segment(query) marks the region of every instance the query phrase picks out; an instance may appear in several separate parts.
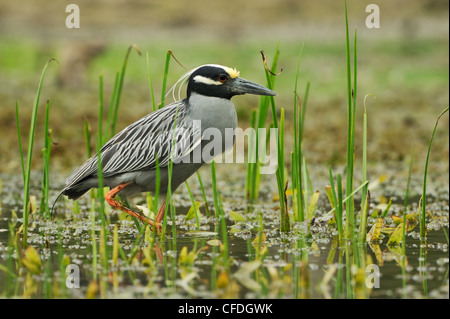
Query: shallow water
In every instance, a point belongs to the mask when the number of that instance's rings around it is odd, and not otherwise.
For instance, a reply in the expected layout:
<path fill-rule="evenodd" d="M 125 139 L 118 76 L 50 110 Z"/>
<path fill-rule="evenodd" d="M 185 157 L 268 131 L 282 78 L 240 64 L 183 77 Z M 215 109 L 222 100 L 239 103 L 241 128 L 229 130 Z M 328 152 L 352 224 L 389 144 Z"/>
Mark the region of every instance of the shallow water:
<path fill-rule="evenodd" d="M 316 218 L 311 227 L 311 236 L 305 238 L 302 232 L 306 226 L 292 222 L 290 234 L 279 233 L 279 220 L 278 201 L 273 200 L 273 190 L 270 183 L 261 187 L 260 201 L 253 206 L 246 205 L 242 192 L 242 182 L 229 183 L 222 181 L 218 186 L 222 193 L 227 225 L 228 256 L 218 245 L 223 241 L 219 220 L 206 216 L 205 207 L 201 204 L 200 233 L 191 232 L 196 228 L 194 220 L 184 221 L 191 204 L 189 197 L 181 190 L 174 195 L 176 206 L 176 237 L 172 233 L 172 223 L 169 217 L 164 241 L 157 237 L 150 243 L 145 236 L 135 245 L 139 232 L 133 221 L 107 208 L 108 228 L 113 232 L 114 224 L 118 225 L 119 244 L 128 260 L 133 253 L 132 262 L 127 264 L 120 253 L 115 265 L 110 250 L 107 273 L 98 256 L 97 265 L 93 262 L 91 208 L 89 195 L 79 201 L 80 213 L 73 215 L 71 201 L 59 201 L 57 218 L 47 221 L 36 212 L 31 218 L 28 243 L 38 251 L 42 264 L 41 272 L 31 276 L 35 285 L 34 291 L 25 270 L 17 272 L 17 281 L 7 283 L 6 271 L 0 271 L 0 295 L 24 297 L 43 298 L 49 296 L 44 287 L 46 279 L 62 288 L 52 290 L 51 297 L 85 298 L 93 288 L 95 297 L 118 298 L 368 298 L 449 298 L 448 274 L 449 270 L 448 235 L 448 187 L 436 187 L 436 197 L 430 197 L 427 211 L 434 217 L 430 219 L 426 243 L 420 243 L 418 226 L 407 233 L 406 254 L 407 265 L 403 268 L 401 246 L 387 246 L 388 234 L 377 244 L 358 245 L 348 242 L 341 248 L 337 248 L 336 228 Z M 13 183 L 14 179 L 3 175 L 2 212 L 0 218 L 0 263 L 3 269 L 11 269 L 8 239 L 8 222 L 14 222 L 16 228 L 22 223 L 20 183 Z M 79 288 L 69 288 L 64 280 L 72 275 L 62 273 L 66 264 L 79 269 Z M 253 242 L 260 232 L 259 212 L 262 213 L 263 232 L 266 237 L 260 248 Z M 94 224 L 97 249 L 99 253 L 101 222 L 98 216 Z M 373 274 L 372 269 L 379 271 L 380 278 L 370 290 L 366 281 Z M 318 208 L 317 217 L 329 211 L 323 193 Z M 396 213 L 402 210 L 402 200 L 397 198 L 390 211 Z M 232 210 L 247 219 L 236 223 L 230 216 Z M 195 181 L 191 181 L 195 199 L 202 200 Z M 386 194 L 395 182 L 372 192 Z M 113 235 L 107 237 L 107 248 L 112 251 Z M 355 257 L 360 267 L 353 266 L 347 256 Z M 212 198 L 208 197 L 208 204 L 211 211 L 214 206 Z M 99 282 L 101 287 L 94 290 L 91 282 Z M 412 212 L 418 208 L 413 203 L 408 209 Z M 377 208 L 375 200 L 371 206 L 371 213 Z M 12 210 L 18 213 L 19 218 L 12 218 Z M 143 199 L 137 198 L 134 202 L 142 204 Z M 375 220 L 369 217 L 369 228 Z M 13 250 L 13 258 L 17 259 L 17 252 Z M 392 223 L 387 215 L 386 224 Z M 192 251 L 191 259 L 185 257 Z M 61 256 L 66 256 L 62 266 Z M 48 259 L 52 266 L 46 267 Z"/>

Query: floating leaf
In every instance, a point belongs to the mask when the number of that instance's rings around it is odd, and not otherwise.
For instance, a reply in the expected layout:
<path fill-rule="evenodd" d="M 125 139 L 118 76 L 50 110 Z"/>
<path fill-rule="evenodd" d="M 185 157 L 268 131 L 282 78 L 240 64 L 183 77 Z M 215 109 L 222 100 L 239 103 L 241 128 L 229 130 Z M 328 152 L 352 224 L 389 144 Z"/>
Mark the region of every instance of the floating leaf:
<path fill-rule="evenodd" d="M 212 240 L 207 241 L 207 244 L 211 246 L 219 246 L 221 244 L 220 240 L 216 239 L 212 239 Z"/>
<path fill-rule="evenodd" d="M 406 232 L 408 232 L 415 228 L 418 225 L 419 221 L 413 216 L 409 214 L 406 215 L 407 222 L 406 227 Z"/>
<path fill-rule="evenodd" d="M 366 241 L 369 242 L 378 240 L 380 235 L 383 224 L 383 218 L 378 218 L 377 221 L 372 227 L 368 233 L 366 237 Z"/>
<path fill-rule="evenodd" d="M 387 244 L 391 244 L 391 245 L 395 244 L 399 244 L 402 240 L 403 236 L 403 222 L 401 222 L 395 229 L 391 235 L 389 239 Z"/>
<path fill-rule="evenodd" d="M 235 222 L 244 221 L 246 220 L 245 217 L 244 217 L 240 214 L 236 212 L 232 211 L 230 212 L 230 216 Z"/>
<path fill-rule="evenodd" d="M 192 230 L 186 233 L 186 235 L 189 235 L 199 237 L 204 237 L 215 236 L 219 234 L 216 232 L 206 231 L 202 231 Z"/>

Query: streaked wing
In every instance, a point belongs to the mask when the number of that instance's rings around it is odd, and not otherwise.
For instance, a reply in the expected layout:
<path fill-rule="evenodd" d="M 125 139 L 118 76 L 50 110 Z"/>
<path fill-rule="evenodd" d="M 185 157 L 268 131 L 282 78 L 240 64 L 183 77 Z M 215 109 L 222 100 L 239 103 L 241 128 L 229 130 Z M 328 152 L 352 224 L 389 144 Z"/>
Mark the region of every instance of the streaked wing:
<path fill-rule="evenodd" d="M 104 145 L 100 151 L 102 160 L 103 172 L 103 176 L 106 177 L 126 172 L 156 168 L 157 157 L 161 168 L 167 166 L 172 153 L 173 144 L 175 147 L 173 153 L 173 162 L 191 152 L 193 148 L 201 142 L 201 138 L 200 127 L 196 127 L 192 121 L 186 120 L 186 107 L 184 101 L 178 101 L 171 104 L 157 111 L 151 113 L 130 125 L 117 134 Z M 66 188 L 79 182 L 88 176 L 92 175 L 96 176 L 98 168 L 97 159 L 97 155 L 91 158 L 77 171 L 66 180 Z M 176 119 L 176 129 L 173 128 Z M 175 143 L 173 143 L 175 136 Z"/>

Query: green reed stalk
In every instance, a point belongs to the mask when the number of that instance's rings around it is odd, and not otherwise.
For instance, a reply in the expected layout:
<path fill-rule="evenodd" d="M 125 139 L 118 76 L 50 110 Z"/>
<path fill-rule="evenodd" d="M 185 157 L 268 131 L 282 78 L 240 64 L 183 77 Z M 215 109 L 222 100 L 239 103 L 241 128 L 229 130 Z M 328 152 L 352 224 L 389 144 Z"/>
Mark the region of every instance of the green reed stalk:
<path fill-rule="evenodd" d="M 302 177 L 302 146 L 303 130 L 304 118 L 306 107 L 305 103 L 302 106 L 298 98 L 298 83 L 301 59 L 304 47 L 305 41 L 303 41 L 300 51 L 297 63 L 294 91 L 294 150 L 292 158 L 292 172 L 295 172 L 292 177 L 292 189 L 295 190 L 297 213 L 297 218 L 300 222 L 304 221 L 304 201 Z M 308 81 L 304 103 L 306 100 L 309 88 L 309 83 Z"/>
<path fill-rule="evenodd" d="M 28 207 L 29 201 L 30 181 L 30 177 L 32 156 L 34 141 L 37 116 L 38 109 L 41 91 L 43 82 L 47 68 L 52 59 L 50 59 L 45 64 L 42 72 L 33 106 L 30 128 L 28 143 L 27 159 L 26 166 L 24 184 L 24 191 L 23 214 L 23 231 L 22 246 L 23 248 L 27 247 L 28 231 L 28 226 L 29 212 Z"/>
<path fill-rule="evenodd" d="M 357 187 L 358 188 L 354 189 L 352 193 L 347 196 L 343 199 L 343 203 L 345 203 L 346 202 L 366 185 L 370 182 L 368 181 L 365 182 Z M 333 208 L 329 211 L 323 216 L 322 216 L 321 220 L 323 220 L 330 216 L 335 210 L 336 208 L 337 207 Z"/>
<path fill-rule="evenodd" d="M 249 135 L 249 144 L 248 148 L 249 156 L 249 162 L 247 166 L 247 181 L 249 182 L 246 194 L 248 201 L 253 202 L 258 197 L 259 191 L 260 172 L 259 167 L 260 166 L 259 159 L 259 132 L 258 128 L 262 128 L 266 126 L 266 121 L 270 104 L 272 107 L 272 112 L 274 124 L 274 127 L 278 128 L 278 124 L 274 101 L 273 97 L 261 96 L 259 102 L 258 110 L 256 112 L 252 111 L 251 126 L 255 131 L 255 137 Z M 275 76 L 271 75 L 265 68 L 265 72 L 267 83 L 267 85 L 271 90 L 274 86 Z M 274 73 L 277 67 L 278 58 L 280 53 L 277 46 L 270 72 Z"/>
<path fill-rule="evenodd" d="M 390 198 L 388 202 L 387 206 L 381 215 L 382 218 L 384 219 L 387 215 L 387 214 L 389 211 L 392 204 L 392 198 Z"/>
<path fill-rule="evenodd" d="M 402 281 L 403 289 L 405 292 L 406 284 L 406 233 L 407 213 L 407 209 L 409 193 L 410 183 L 412 171 L 412 165 L 413 161 L 411 156 L 409 163 L 408 177 L 407 180 L 405 196 L 403 212 L 403 218 L 402 239 L 402 261 L 401 259 L 402 265 Z"/>
<path fill-rule="evenodd" d="M 163 107 L 164 107 L 165 103 L 166 92 L 166 88 L 168 75 L 169 70 L 170 60 L 172 53 L 169 49 L 166 54 L 166 58 L 165 63 L 163 80 L 162 87 L 161 97 L 161 101 L 158 107 L 159 109 Z"/>
<path fill-rule="evenodd" d="M 338 231 L 340 235 L 340 244 L 344 243 L 343 242 L 344 235 L 343 222 L 343 198 L 342 183 L 341 176 L 339 173 L 337 176 L 337 203 L 336 208 L 337 206 L 336 213 L 336 218 L 338 225 L 340 224 L 340 227 L 338 226 Z M 340 229 L 340 233 L 339 231 L 339 227 Z"/>
<path fill-rule="evenodd" d="M 119 88 L 120 71 L 117 71 L 115 77 L 113 89 L 112 94 L 110 100 L 109 107 L 107 113 L 107 118 L 106 127 L 107 133 L 105 134 L 103 144 L 107 142 L 108 138 L 111 138 L 114 134 L 112 127 L 113 127 L 113 124 L 112 124 L 115 111 L 115 107 L 117 99 L 117 95 Z"/>
<path fill-rule="evenodd" d="M 297 194 L 298 190 L 299 192 L 298 179 L 298 175 L 296 162 L 296 158 L 295 151 L 291 151 L 291 161 L 292 165 L 291 172 L 292 187 L 293 209 L 293 217 L 294 221 L 300 221 L 301 219 L 301 214 L 299 210 L 301 206 L 299 202 L 299 197 Z M 304 213 L 303 211 L 303 215 L 304 217 Z"/>
<path fill-rule="evenodd" d="M 153 87 L 151 73 L 150 68 L 149 57 L 148 50 L 146 53 L 147 69 L 147 71 L 148 75 L 150 92 L 152 104 L 152 110 L 155 111 L 156 109 L 156 104 L 155 100 Z"/>
<path fill-rule="evenodd" d="M 99 77 L 99 106 L 98 125 L 97 148 L 97 158 L 98 168 L 97 172 L 98 176 L 98 188 L 97 197 L 100 203 L 101 232 L 100 249 L 100 258 L 103 262 L 103 266 L 107 274 L 108 268 L 108 247 L 106 238 L 107 234 L 107 225 L 106 221 L 105 208 L 103 188 L 104 187 L 103 180 L 103 173 L 101 153 L 100 151 L 103 144 L 103 78 L 101 74 Z"/>
<path fill-rule="evenodd" d="M 224 259 L 228 261 L 229 254 L 228 243 L 225 215 L 223 210 L 223 206 L 221 201 L 219 192 L 217 188 L 216 175 L 215 162 L 214 159 L 211 163 L 211 170 L 212 186 L 214 202 L 215 211 L 215 215 L 220 221 L 221 230 L 222 236 L 222 241 L 224 248 L 225 257 Z M 230 263 L 226 262 L 225 267 L 228 274 L 230 273 L 229 264 Z"/>
<path fill-rule="evenodd" d="M 305 198 L 307 198 L 304 193 L 304 185 L 310 185 L 310 193 L 312 193 L 312 186 L 309 179 L 308 171 L 306 165 L 306 160 L 303 154 L 302 148 L 303 140 L 303 131 L 307 101 L 308 93 L 309 95 L 310 82 L 307 82 L 303 101 L 303 105 L 301 105 L 301 101 L 297 102 L 298 98 L 297 88 L 295 89 L 294 116 L 294 150 L 293 154 L 292 167 L 295 168 L 295 173 L 292 177 L 292 187 L 296 190 L 295 194 L 296 198 L 297 212 L 297 219 L 300 221 L 304 221 L 305 215 Z"/>
<path fill-rule="evenodd" d="M 428 167 L 429 159 L 431 151 L 431 148 L 435 133 L 440 119 L 449 109 L 449 107 L 446 107 L 440 114 L 437 119 L 435 123 L 432 135 L 430 139 L 425 165 L 423 185 L 421 214 L 420 215 L 420 234 L 421 240 L 426 240 L 426 186 Z"/>
<path fill-rule="evenodd" d="M 171 184 L 173 164 L 173 154 L 175 142 L 176 127 L 178 111 L 178 107 L 177 106 L 173 128 L 172 144 L 171 159 L 168 164 L 168 183 L 166 197 L 166 202 L 164 216 L 164 220 L 162 232 L 161 237 L 165 239 L 165 235 L 167 220 L 167 214 L 169 206 L 171 210 L 171 217 L 173 220 L 172 228 L 174 235 L 176 231 L 175 224 L 175 216 L 173 207 L 170 203 L 171 199 Z M 161 95 L 161 101 L 158 107 L 159 109 L 163 107 L 165 102 L 166 90 L 166 86 L 168 75 L 169 67 L 170 63 L 171 51 L 167 51 L 164 72 L 163 77 L 163 81 Z M 173 236 L 173 242 L 175 248 L 176 246 L 176 236 Z"/>
<path fill-rule="evenodd" d="M 346 54 L 347 76 L 347 88 L 348 110 L 348 123 L 347 146 L 346 184 L 346 194 L 349 198 L 346 204 L 346 236 L 348 239 L 352 239 L 354 235 L 354 200 L 353 196 L 349 196 L 353 191 L 354 160 L 355 152 L 354 154 L 355 123 L 355 114 L 357 87 L 356 85 L 357 79 L 357 33 L 355 29 L 354 53 L 353 60 L 354 60 L 353 89 L 352 88 L 351 63 L 350 62 L 350 45 L 348 25 L 347 2 L 345 2 L 345 18 L 346 40 Z"/>
<path fill-rule="evenodd" d="M 51 140 L 51 132 L 49 128 L 49 108 L 51 102 L 47 101 L 44 128 L 44 149 L 42 150 L 43 156 L 44 165 L 43 169 L 42 192 L 41 202 L 40 207 L 40 211 L 42 215 L 46 218 L 50 218 L 49 201 L 49 196 L 48 198 L 49 190 L 49 172 L 50 162 Z"/>
<path fill-rule="evenodd" d="M 191 190 L 187 181 L 185 181 L 185 184 L 189 194 L 194 211 L 196 224 L 197 230 L 200 230 L 200 227 L 198 214 L 197 207 L 196 207 L 194 198 Z"/>
<path fill-rule="evenodd" d="M 19 151 L 20 156 L 22 173 L 23 181 L 25 184 L 25 168 L 23 151 L 21 139 L 20 123 L 19 116 L 18 102 L 16 101 L 15 109 L 16 113 L 16 123 L 18 139 Z"/>
<path fill-rule="evenodd" d="M 367 216 L 368 214 L 368 184 L 362 188 L 361 209 L 360 221 L 359 238 L 359 243 L 364 243 L 366 240 Z M 365 103 L 365 99 L 364 101 L 363 127 L 363 142 L 362 165 L 362 179 L 364 182 L 367 181 L 367 111 Z"/>
<path fill-rule="evenodd" d="M 176 247 L 176 229 L 175 208 L 173 204 L 171 199 L 172 193 L 171 187 L 173 167 L 173 159 L 175 147 L 176 137 L 177 119 L 179 108 L 177 105 L 174 121 L 173 127 L 172 144 L 170 159 L 168 163 L 168 181 L 166 198 L 166 202 L 164 216 L 164 223 L 161 237 L 165 239 L 165 235 L 167 220 L 167 212 L 170 205 L 171 218 L 172 220 L 172 226 L 173 240 L 174 250 Z"/>
<path fill-rule="evenodd" d="M 91 205 L 90 217 L 91 221 L 91 238 L 92 252 L 91 250 L 92 256 L 92 272 L 93 280 L 97 280 L 97 272 L 98 252 L 96 239 L 95 220 L 96 220 L 95 215 L 96 213 L 94 207 L 96 205 Z M 94 201 L 96 200 L 92 199 L 90 200 Z"/>
<path fill-rule="evenodd" d="M 342 191 L 341 178 L 340 174 L 338 174 L 338 181 L 337 179 L 338 187 L 338 195 L 336 195 L 336 188 L 333 179 L 331 165 L 329 168 L 329 173 L 330 183 L 332 194 L 333 203 L 336 205 L 334 207 L 336 223 L 338 231 L 339 240 L 339 244 L 342 245 L 344 236 L 343 221 L 342 195 Z"/>
<path fill-rule="evenodd" d="M 91 146 L 90 148 L 91 142 L 90 143 L 91 137 L 91 131 L 90 126 L 88 121 L 86 119 L 83 130 L 84 132 L 85 142 L 87 158 L 89 158 L 92 156 L 91 153 Z"/>
<path fill-rule="evenodd" d="M 157 212 L 158 212 L 160 189 L 160 170 L 159 159 L 157 156 L 155 159 L 156 167 L 155 172 L 156 170 L 156 180 L 155 191 L 153 195 L 153 204 L 152 211 L 156 213 Z M 150 92 L 152 104 L 152 110 L 154 111 L 157 109 L 155 100 L 151 74 L 149 59 L 149 55 L 146 51 L 147 71 L 148 75 Z M 167 73 L 163 76 L 167 77 Z M 157 230 L 154 227 L 153 231 Z"/>
<path fill-rule="evenodd" d="M 197 176 L 200 186 L 205 205 L 205 209 L 208 217 L 210 217 L 211 216 L 208 205 L 205 189 L 204 188 L 202 179 L 200 174 L 198 170 L 197 172 Z"/>
<path fill-rule="evenodd" d="M 155 190 L 153 198 L 153 212 L 158 212 L 159 201 L 160 189 L 160 170 L 159 159 L 157 155 L 155 159 L 156 169 L 156 179 L 155 184 L 156 182 L 155 189 Z"/>
<path fill-rule="evenodd" d="M 255 161 L 256 157 L 255 150 L 256 152 L 256 143 L 257 145 L 256 137 L 253 130 L 251 130 L 248 139 L 248 158 L 246 174 L 246 192 L 245 192 L 247 200 L 251 202 L 256 199 L 257 195 L 257 189 L 258 189 L 256 176 L 257 172 L 253 172 L 258 168 Z M 257 110 L 252 110 L 251 115 L 250 127 L 257 129 L 256 124 Z"/>
<path fill-rule="evenodd" d="M 290 230 L 290 224 L 288 210 L 285 200 L 285 186 L 286 188 L 284 173 L 284 120 L 284 110 L 285 109 L 281 108 L 280 123 L 279 133 L 278 152 L 278 165 L 276 173 L 277 177 L 277 181 L 279 194 L 280 208 L 280 229 L 282 232 L 286 232 Z"/>
<path fill-rule="evenodd" d="M 280 227 L 281 231 L 286 232 L 290 230 L 290 225 L 288 212 L 285 203 L 285 197 L 284 154 L 284 109 L 281 107 L 280 124 L 278 124 L 278 118 L 274 98 L 272 95 L 267 97 L 261 97 L 269 100 L 272 113 L 273 127 L 278 129 L 277 152 L 278 168 L 277 166 L 276 175 L 280 205 Z M 265 70 L 266 80 L 268 89 L 273 89 L 275 77 L 266 69 Z M 273 69 L 272 73 L 276 70 L 276 64 L 279 54 L 278 48 L 274 58 Z M 263 118 L 259 116 L 263 112 L 258 112 L 258 127 Z M 267 113 L 267 109 L 263 108 L 262 111 Z M 258 157 L 258 150 L 256 154 Z"/>

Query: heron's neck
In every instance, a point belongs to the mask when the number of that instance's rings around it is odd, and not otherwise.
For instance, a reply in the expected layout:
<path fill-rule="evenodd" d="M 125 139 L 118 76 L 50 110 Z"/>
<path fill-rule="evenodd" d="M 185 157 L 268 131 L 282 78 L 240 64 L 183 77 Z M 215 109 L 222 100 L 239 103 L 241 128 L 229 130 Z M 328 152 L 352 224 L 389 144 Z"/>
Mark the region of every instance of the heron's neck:
<path fill-rule="evenodd" d="M 236 128 L 237 124 L 237 120 L 236 111 L 234 106 L 230 99 L 206 96 L 196 93 L 191 93 L 187 102 L 189 116 L 194 120 L 201 120 L 202 129 L 210 127 L 223 128 L 229 127 L 232 128 Z"/>

